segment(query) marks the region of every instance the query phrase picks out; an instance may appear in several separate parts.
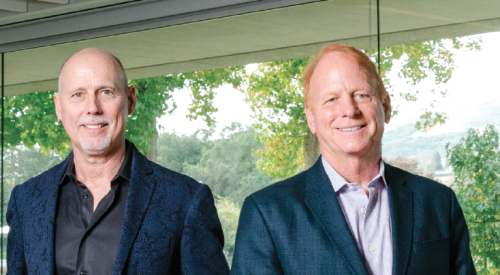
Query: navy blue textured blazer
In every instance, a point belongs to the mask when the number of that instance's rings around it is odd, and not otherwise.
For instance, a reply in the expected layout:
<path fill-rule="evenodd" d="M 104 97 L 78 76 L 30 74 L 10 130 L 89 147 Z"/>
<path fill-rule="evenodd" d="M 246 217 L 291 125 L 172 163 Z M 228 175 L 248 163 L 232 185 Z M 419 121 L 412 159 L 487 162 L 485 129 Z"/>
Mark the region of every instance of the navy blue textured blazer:
<path fill-rule="evenodd" d="M 351 232 L 331 183 L 319 159 L 315 165 L 308 170 L 288 179 L 265 188 L 247 197 L 242 208 L 237 234 L 231 274 L 360 274 L 368 273 L 354 237 Z M 464 274 L 476 274 L 470 253 L 468 230 L 460 207 L 452 190 L 444 185 L 385 164 L 385 176 L 387 181 L 392 225 L 393 255 L 393 275 L 412 274 L 419 275 Z"/>
<path fill-rule="evenodd" d="M 224 240 L 210 188 L 190 178 L 162 167 L 148 160 L 134 147 L 130 185 L 113 274 L 229 274 L 228 266 L 222 251 Z M 7 257 L 8 274 L 54 274 L 54 236 L 56 208 L 59 185 L 68 164 L 67 158 L 64 162 L 14 188 L 11 195 L 7 216 L 7 221 L 10 226 L 10 231 L 8 236 Z"/>

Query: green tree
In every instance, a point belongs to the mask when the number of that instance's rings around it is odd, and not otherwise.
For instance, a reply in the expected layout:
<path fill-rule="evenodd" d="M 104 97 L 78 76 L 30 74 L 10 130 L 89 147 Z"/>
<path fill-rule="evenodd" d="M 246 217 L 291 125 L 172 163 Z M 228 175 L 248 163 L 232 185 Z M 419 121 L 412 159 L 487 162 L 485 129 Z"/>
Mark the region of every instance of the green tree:
<path fill-rule="evenodd" d="M 470 233 L 470 248 L 479 274 L 500 274 L 500 180 L 499 176 L 500 164 L 499 137 L 493 126 L 488 125 L 482 133 L 478 130 L 470 129 L 465 137 L 455 146 L 446 145 L 446 151 L 455 175 L 454 189 L 465 216 Z"/>
<path fill-rule="evenodd" d="M 249 102 L 257 120 L 255 127 L 263 134 L 257 138 L 265 144 L 265 148 L 255 151 L 258 157 L 257 168 L 276 179 L 283 179 L 295 174 L 304 168 L 306 160 L 307 153 L 306 145 L 311 145 L 311 133 L 308 128 L 304 110 L 301 78 L 309 58 L 296 59 L 263 63 L 259 64 L 259 69 L 247 76 L 248 80 L 248 88 L 241 90 L 245 93 L 247 102 Z M 308 165 L 316 160 L 319 150 L 316 139 L 312 137 L 313 151 L 311 158 L 307 158 Z"/>
<path fill-rule="evenodd" d="M 218 215 L 223 229 L 224 237 L 225 242 L 223 250 L 227 260 L 231 265 L 234 252 L 236 234 L 240 212 L 240 206 L 236 204 L 229 199 L 225 198 L 221 196 L 215 196 L 215 205 L 217 209 Z"/>
<path fill-rule="evenodd" d="M 4 138 L 4 146 L 7 148 L 13 148 L 14 146 L 23 145 L 30 148 L 38 144 L 43 152 L 47 153 L 51 150 L 56 151 L 59 155 L 64 156 L 71 145 L 69 138 L 65 132 L 61 123 L 57 118 L 55 111 L 53 100 L 54 91 L 32 93 L 10 96 L 5 98 L 5 108 L 4 127 L 5 131 Z"/>
<path fill-rule="evenodd" d="M 202 157 L 202 152 L 209 144 L 209 142 L 205 142 L 199 139 L 196 134 L 188 136 L 183 135 L 179 136 L 175 133 L 162 133 L 158 138 L 158 143 L 157 147 L 158 153 L 158 164 L 173 170 L 177 172 L 185 174 L 186 172 L 186 167 L 196 165 L 199 163 Z"/>
<path fill-rule="evenodd" d="M 262 148 L 263 144 L 254 139 L 257 134 L 255 130 L 250 128 L 244 131 L 239 123 L 234 123 L 229 127 L 225 128 L 220 139 L 214 141 L 210 141 L 210 145 L 202 149 L 202 156 L 199 162 L 195 165 L 188 165 L 184 167 L 184 172 L 195 179 L 208 185 L 214 193 L 229 199 L 240 205 L 246 196 L 272 183 L 272 179 L 268 176 L 263 174 L 255 166 L 256 158 L 251 152 Z"/>
<path fill-rule="evenodd" d="M 137 103 L 135 111 L 129 116 L 125 135 L 127 139 L 131 140 L 137 147 L 142 152 L 147 155 L 150 160 L 157 161 L 156 156 L 157 148 L 156 150 L 158 132 L 156 120 L 164 114 L 171 113 L 176 109 L 175 101 L 171 102 L 173 92 L 184 87 L 185 80 L 182 76 L 176 75 L 164 76 L 140 79 L 129 81 L 129 85 L 133 85 L 136 89 Z"/>

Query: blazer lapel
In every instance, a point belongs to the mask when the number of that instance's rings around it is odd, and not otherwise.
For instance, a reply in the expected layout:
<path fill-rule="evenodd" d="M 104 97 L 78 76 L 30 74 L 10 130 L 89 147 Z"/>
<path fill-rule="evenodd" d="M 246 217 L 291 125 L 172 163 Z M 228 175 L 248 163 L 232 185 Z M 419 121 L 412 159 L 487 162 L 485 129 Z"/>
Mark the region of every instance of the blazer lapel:
<path fill-rule="evenodd" d="M 346 220 L 342 209 L 338 201 L 334 190 L 321 162 L 321 157 L 315 165 L 307 171 L 305 187 L 306 188 L 305 197 L 306 203 L 320 223 L 330 240 L 334 243 L 344 256 L 344 260 L 348 263 L 352 270 L 356 274 L 368 274 L 363 260 L 354 237 Z"/>
<path fill-rule="evenodd" d="M 153 171 L 146 157 L 139 152 L 134 145 L 131 176 L 127 201 L 126 203 L 125 214 L 121 232 L 120 240 L 117 252 L 114 268 L 114 274 L 121 274 L 130 253 L 131 249 L 150 203 L 151 198 L 155 188 L 156 180 L 150 175 Z"/>
<path fill-rule="evenodd" d="M 405 186 L 406 181 L 397 169 L 385 163 L 385 176 L 387 181 L 390 207 L 392 228 L 393 252 L 393 274 L 406 274 L 411 253 L 413 230 L 413 193 L 409 188 Z"/>

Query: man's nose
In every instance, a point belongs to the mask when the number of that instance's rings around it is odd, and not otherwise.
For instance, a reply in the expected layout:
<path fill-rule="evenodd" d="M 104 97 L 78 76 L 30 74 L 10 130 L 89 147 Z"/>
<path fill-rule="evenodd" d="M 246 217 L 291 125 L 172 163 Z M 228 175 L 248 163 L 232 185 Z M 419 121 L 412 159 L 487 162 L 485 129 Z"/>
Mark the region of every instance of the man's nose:
<path fill-rule="evenodd" d="M 348 96 L 346 97 L 342 97 L 340 101 L 340 113 L 342 117 L 354 117 L 358 115 L 359 115 L 359 109 L 357 103 L 352 97 Z"/>
<path fill-rule="evenodd" d="M 94 95 L 90 95 L 87 102 L 87 113 L 90 114 L 102 114 L 101 103 L 98 97 Z"/>

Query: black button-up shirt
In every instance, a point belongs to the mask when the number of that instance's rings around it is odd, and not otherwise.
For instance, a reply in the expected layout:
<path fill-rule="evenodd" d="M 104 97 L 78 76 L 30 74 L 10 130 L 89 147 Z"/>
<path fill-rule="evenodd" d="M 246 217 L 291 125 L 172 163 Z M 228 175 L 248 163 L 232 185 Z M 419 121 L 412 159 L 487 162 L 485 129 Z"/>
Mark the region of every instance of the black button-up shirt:
<path fill-rule="evenodd" d="M 73 159 L 72 155 L 65 174 L 60 183 L 56 216 L 55 245 L 55 268 L 56 274 L 78 274 L 82 275 L 105 274 L 112 274 L 120 238 L 121 229 L 123 221 L 130 180 L 132 159 L 132 146 L 126 140 L 126 155 L 118 172 L 111 182 L 111 190 L 99 203 L 94 213 L 93 208 L 93 198 L 86 186 L 76 180 Z"/>

